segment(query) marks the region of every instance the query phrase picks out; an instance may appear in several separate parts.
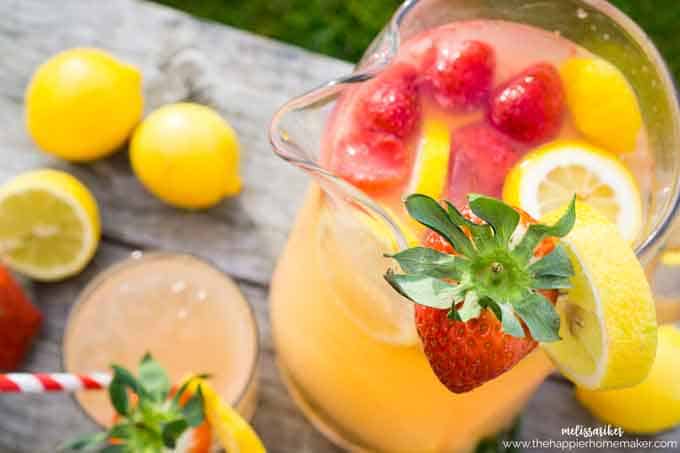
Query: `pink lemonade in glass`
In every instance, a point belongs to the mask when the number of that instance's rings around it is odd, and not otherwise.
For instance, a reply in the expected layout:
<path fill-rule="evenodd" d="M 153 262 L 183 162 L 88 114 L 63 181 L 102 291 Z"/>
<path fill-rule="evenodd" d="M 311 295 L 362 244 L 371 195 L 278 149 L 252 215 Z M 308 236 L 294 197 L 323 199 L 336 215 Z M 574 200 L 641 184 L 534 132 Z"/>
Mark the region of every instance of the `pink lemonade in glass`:
<path fill-rule="evenodd" d="M 640 120 L 631 135 L 611 138 L 617 149 L 606 149 L 572 111 L 563 69 L 578 59 L 618 71 L 615 66 L 558 33 L 506 20 L 463 20 L 431 26 L 419 16 L 425 25 L 402 41 L 387 65 L 342 87 L 330 110 L 318 142 L 317 163 L 321 170 L 304 203 L 276 271 L 271 292 L 271 314 L 280 367 L 293 396 L 316 426 L 336 443 L 353 451 L 405 452 L 472 452 L 481 440 L 507 429 L 538 385 L 554 368 L 539 347 L 507 372 L 468 393 L 451 393 L 435 376 L 425 356 L 414 322 L 414 307 L 385 284 L 383 274 L 394 262 L 382 256 L 408 244 L 421 244 L 429 234 L 406 215 L 403 200 L 410 194 L 423 191 L 435 198 L 447 199 L 462 210 L 470 192 L 503 198 L 512 171 L 530 152 L 571 144 L 593 150 L 622 166 L 637 189 L 639 223 L 622 232 L 637 246 L 651 236 L 661 204 L 650 206 L 659 185 L 666 184 L 656 166 L 661 153 L 652 146 L 635 94 L 632 101 Z M 590 175 L 576 195 L 599 208 L 614 221 L 631 213 L 608 201 L 612 195 L 603 183 Z M 283 116 L 274 144 L 287 160 L 296 161 L 286 149 L 287 141 L 306 144 L 304 96 L 290 108 L 301 110 L 300 136 L 294 141 Z M 559 184 L 540 188 L 564 199 L 559 183 L 585 177 L 581 172 L 557 170 L 550 177 Z M 335 189 L 343 186 L 328 173 L 361 190 L 362 195 Z M 296 164 L 309 171 L 311 167 L 307 153 Z M 551 205 L 549 196 L 544 211 L 562 208 L 562 203 Z M 620 72 L 623 89 L 636 93 Z M 314 109 L 320 102 L 311 93 L 309 104 Z M 374 58 L 380 60 L 380 47 L 372 49 Z M 375 202 L 383 216 L 373 214 Z M 529 212 L 537 218 L 545 212 Z"/>

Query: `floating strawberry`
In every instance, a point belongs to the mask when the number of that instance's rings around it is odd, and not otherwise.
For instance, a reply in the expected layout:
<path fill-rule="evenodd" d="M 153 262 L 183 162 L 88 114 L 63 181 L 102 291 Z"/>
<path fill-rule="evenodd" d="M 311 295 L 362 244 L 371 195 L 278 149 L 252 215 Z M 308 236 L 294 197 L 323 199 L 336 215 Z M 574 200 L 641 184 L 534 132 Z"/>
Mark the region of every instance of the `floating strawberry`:
<path fill-rule="evenodd" d="M 400 138 L 408 137 L 415 129 L 420 117 L 420 108 L 416 83 L 417 74 L 414 67 L 404 64 L 396 64 L 377 76 L 374 80 L 368 82 L 363 89 L 369 94 L 359 100 L 356 111 L 359 116 L 357 122 L 371 130 L 388 133 Z"/>
<path fill-rule="evenodd" d="M 497 88 L 492 96 L 489 112 L 490 121 L 500 130 L 516 140 L 534 144 L 547 141 L 555 137 L 560 129 L 565 109 L 565 97 L 560 76 L 557 70 L 553 65 L 546 63 L 539 63 L 530 67 L 504 84 Z"/>
<path fill-rule="evenodd" d="M 466 197 L 468 193 L 475 192 L 495 197 L 500 197 L 507 174 L 522 155 L 510 139 L 486 123 L 478 123 L 461 128 L 454 133 L 449 168 L 447 198 L 459 207 L 463 207 L 467 201 Z"/>
<path fill-rule="evenodd" d="M 456 253 L 452 254 L 425 247 L 410 248 L 393 256 L 405 274 L 396 274 L 390 269 L 384 277 L 399 293 L 416 303 L 416 326 L 432 369 L 445 386 L 455 393 L 467 392 L 507 371 L 533 350 L 538 342 L 558 341 L 560 319 L 554 307 L 557 289 L 568 288 L 573 269 L 564 249 L 555 239 L 566 235 L 574 225 L 575 213 L 573 201 L 562 218 L 553 226 L 537 224 L 526 215 L 496 199 L 478 195 L 469 195 L 470 214 L 464 215 L 448 202 L 446 211 L 437 201 L 417 193 L 407 199 L 406 206 L 411 216 L 443 237 Z M 431 235 L 430 244 L 437 243 Z"/>
<path fill-rule="evenodd" d="M 455 44 L 453 47 L 445 41 L 436 43 L 424 57 L 422 86 L 430 91 L 436 101 L 445 108 L 458 109 L 469 109 L 481 106 L 488 98 L 490 92 L 495 70 L 495 53 L 492 47 L 480 41 L 471 40 Z"/>
<path fill-rule="evenodd" d="M 42 322 L 42 315 L 38 310 L 29 300 L 19 285 L 6 269 L 0 265 L 0 371 L 11 371 L 16 369 L 23 359 L 28 351 L 34 338 L 37 334 Z"/>
<path fill-rule="evenodd" d="M 408 176 L 410 164 L 410 156 L 403 142 L 393 135 L 376 132 L 365 131 L 350 136 L 340 141 L 331 157 L 330 166 L 334 173 L 369 193 L 388 189 L 404 182 Z"/>

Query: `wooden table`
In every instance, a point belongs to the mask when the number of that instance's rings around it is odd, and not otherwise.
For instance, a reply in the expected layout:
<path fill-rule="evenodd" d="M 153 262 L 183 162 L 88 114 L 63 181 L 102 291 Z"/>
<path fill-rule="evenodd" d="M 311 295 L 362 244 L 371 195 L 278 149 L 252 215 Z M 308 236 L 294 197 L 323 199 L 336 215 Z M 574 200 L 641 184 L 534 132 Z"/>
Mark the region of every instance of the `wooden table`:
<path fill-rule="evenodd" d="M 233 276 L 257 311 L 262 343 L 260 404 L 253 423 L 272 453 L 333 452 L 337 450 L 312 428 L 288 397 L 275 367 L 267 304 L 268 284 L 275 260 L 282 247 L 307 183 L 306 177 L 274 156 L 266 137 L 267 125 L 276 108 L 290 97 L 351 69 L 348 64 L 213 23 L 204 22 L 165 7 L 133 0 L 90 1 L 86 0 L 6 0 L 0 3 L 0 183 L 20 172 L 42 166 L 65 169 L 80 178 L 95 193 L 103 215 L 103 242 L 92 264 L 80 276 L 58 284 L 33 284 L 31 289 L 37 304 L 46 316 L 46 324 L 26 365 L 27 370 L 60 370 L 61 340 L 66 316 L 79 291 L 94 275 L 136 250 L 158 249 L 188 251 L 209 259 Z M 189 213 L 167 207 L 148 194 L 132 175 L 125 151 L 92 165 L 69 165 L 40 153 L 26 135 L 22 115 L 23 92 L 33 70 L 53 53 L 73 46 L 94 46 L 106 49 L 143 69 L 148 111 L 168 102 L 190 100 L 214 106 L 234 125 L 242 142 L 245 189 L 242 195 L 206 212 Z M 53 453 L 59 441 L 96 428 L 67 395 L 17 395 L 0 397 L 0 453 Z M 571 385 L 558 377 L 545 382 L 528 406 L 521 435 L 525 439 L 564 439 L 560 432 L 564 426 L 597 424 L 573 399 Z M 663 434 L 658 438 L 680 440 L 680 430 Z"/>

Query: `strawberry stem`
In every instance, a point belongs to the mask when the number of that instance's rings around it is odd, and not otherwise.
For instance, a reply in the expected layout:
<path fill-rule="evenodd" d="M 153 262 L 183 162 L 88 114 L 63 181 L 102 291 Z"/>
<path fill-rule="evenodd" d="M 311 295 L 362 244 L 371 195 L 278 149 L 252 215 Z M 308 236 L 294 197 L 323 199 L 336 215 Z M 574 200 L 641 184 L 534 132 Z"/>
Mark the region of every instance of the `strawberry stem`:
<path fill-rule="evenodd" d="M 490 309 L 502 323 L 503 329 L 507 334 L 517 337 L 525 337 L 523 322 L 535 340 L 543 342 L 559 341 L 559 317 L 553 305 L 541 294 L 539 290 L 568 288 L 573 269 L 563 246 L 559 243 L 550 254 L 538 259 L 534 257 L 535 248 L 547 237 L 564 238 L 571 230 L 575 221 L 575 207 L 573 199 L 563 216 L 552 226 L 533 224 L 515 241 L 521 216 L 515 209 L 497 199 L 475 194 L 468 195 L 471 212 L 485 223 L 477 224 L 466 218 L 454 206 L 447 202 L 446 210 L 435 200 L 425 195 L 415 194 L 406 199 L 406 208 L 414 219 L 438 233 L 451 245 L 458 254 L 450 255 L 423 247 L 410 248 L 390 256 L 396 260 L 404 274 L 399 274 L 390 269 L 385 275 L 387 282 L 402 295 L 413 302 L 434 308 L 449 310 L 449 318 L 465 322 L 478 317 L 484 308 Z"/>

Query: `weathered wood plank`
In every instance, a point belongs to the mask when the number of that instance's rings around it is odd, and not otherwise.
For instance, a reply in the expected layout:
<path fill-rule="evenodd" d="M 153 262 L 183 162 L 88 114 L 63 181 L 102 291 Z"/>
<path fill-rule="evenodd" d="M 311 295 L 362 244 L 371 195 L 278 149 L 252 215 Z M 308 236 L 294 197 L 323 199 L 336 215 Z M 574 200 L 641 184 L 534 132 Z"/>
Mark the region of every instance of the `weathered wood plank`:
<path fill-rule="evenodd" d="M 0 29 L 0 53 L 4 56 L 0 73 L 0 119 L 3 125 L 0 135 L 0 182 L 25 169 L 46 165 L 64 168 L 78 176 L 93 190 L 102 208 L 104 235 L 117 240 L 158 248 L 191 250 L 209 258 L 230 257 L 225 269 L 238 277 L 262 283 L 268 282 L 275 258 L 281 248 L 306 182 L 306 177 L 274 156 L 267 139 L 267 127 L 273 114 L 287 99 L 327 79 L 348 72 L 350 65 L 212 23 L 202 22 L 163 7 L 129 0 L 94 2 L 72 0 L 61 2 L 57 9 L 48 1 L 29 0 L 3 3 L 0 7 L 3 19 Z M 215 107 L 233 124 L 242 142 L 245 190 L 238 198 L 226 201 L 208 212 L 188 213 L 165 206 L 145 191 L 131 173 L 125 152 L 92 165 L 74 166 L 59 162 L 37 151 L 26 134 L 22 116 L 22 96 L 32 71 L 53 53 L 73 46 L 99 46 L 142 68 L 144 75 L 148 110 L 171 101 L 194 100 Z"/>

